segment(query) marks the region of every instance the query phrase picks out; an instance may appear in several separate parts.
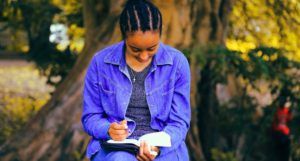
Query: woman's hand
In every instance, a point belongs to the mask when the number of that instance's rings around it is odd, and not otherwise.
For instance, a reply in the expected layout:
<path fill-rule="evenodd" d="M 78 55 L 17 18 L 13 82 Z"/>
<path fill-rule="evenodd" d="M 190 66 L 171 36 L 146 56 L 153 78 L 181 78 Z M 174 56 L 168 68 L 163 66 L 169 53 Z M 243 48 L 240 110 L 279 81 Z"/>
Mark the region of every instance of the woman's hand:
<path fill-rule="evenodd" d="M 140 145 L 140 150 L 138 155 L 137 156 L 138 161 L 151 161 L 155 159 L 157 155 L 159 152 L 159 148 L 154 146 L 150 146 L 144 141 L 142 141 Z M 150 147 L 152 152 L 153 151 L 157 153 L 156 155 L 154 155 L 150 153 L 150 149 L 149 149 Z"/>
<path fill-rule="evenodd" d="M 109 128 L 108 133 L 111 138 L 116 141 L 121 141 L 127 138 L 129 134 L 128 129 L 127 122 L 128 121 L 124 120 L 120 123 L 115 122 L 111 123 L 111 124 Z"/>

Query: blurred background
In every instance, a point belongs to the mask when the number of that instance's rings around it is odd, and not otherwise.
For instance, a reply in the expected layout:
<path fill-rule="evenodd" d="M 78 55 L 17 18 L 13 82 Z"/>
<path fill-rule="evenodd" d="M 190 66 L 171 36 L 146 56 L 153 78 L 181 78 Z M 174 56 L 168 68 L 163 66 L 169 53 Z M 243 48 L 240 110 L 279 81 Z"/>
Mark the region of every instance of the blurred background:
<path fill-rule="evenodd" d="M 192 78 L 191 104 L 192 112 L 191 127 L 186 140 L 192 161 L 300 161 L 300 104 L 300 0 L 293 0 L 152 0 L 162 11 L 164 21 L 163 28 L 162 41 L 183 51 L 190 63 Z M 96 51 L 121 40 L 118 22 L 118 17 L 126 0 L 0 0 L 0 161 L 20 160 L 24 161 L 51 160 L 85 160 L 85 149 L 90 138 L 83 132 L 80 121 L 82 102 L 81 94 L 85 70 L 90 60 Z"/>

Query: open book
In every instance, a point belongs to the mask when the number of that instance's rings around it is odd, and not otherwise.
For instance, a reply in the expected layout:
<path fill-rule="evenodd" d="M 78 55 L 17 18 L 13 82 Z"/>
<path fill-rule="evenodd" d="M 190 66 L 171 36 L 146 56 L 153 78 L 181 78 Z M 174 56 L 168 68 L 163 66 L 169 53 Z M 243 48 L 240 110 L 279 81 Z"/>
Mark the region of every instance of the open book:
<path fill-rule="evenodd" d="M 122 141 L 118 141 L 110 140 L 103 142 L 101 144 L 104 148 L 105 149 L 115 151 L 127 151 L 136 154 L 139 152 L 139 148 L 141 141 L 146 141 L 149 146 L 166 147 L 171 147 L 171 141 L 170 137 L 167 133 L 163 132 L 156 132 L 152 133 L 146 134 L 142 136 L 137 140 L 135 139 L 126 139 Z M 157 155 L 156 152 L 152 151 L 149 152 L 153 155 Z"/>

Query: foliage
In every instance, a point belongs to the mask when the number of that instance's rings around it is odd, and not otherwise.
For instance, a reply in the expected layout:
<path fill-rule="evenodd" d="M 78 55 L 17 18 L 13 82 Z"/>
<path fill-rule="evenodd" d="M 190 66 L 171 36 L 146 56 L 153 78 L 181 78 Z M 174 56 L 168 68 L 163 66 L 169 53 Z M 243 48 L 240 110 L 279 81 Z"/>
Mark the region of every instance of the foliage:
<path fill-rule="evenodd" d="M 79 1 L 70 1 L 62 2 L 46 0 L 38 1 L 31 0 L 21 1 L 10 1 L 0 4 L 4 12 L 0 15 L 0 22 L 4 24 L 3 32 L 4 30 L 9 28 L 11 33 L 26 33 L 26 37 L 27 39 L 25 43 L 18 43 L 18 41 L 11 41 L 22 45 L 23 46 L 7 47 L 15 50 L 13 51 L 21 51 L 26 52 L 30 60 L 34 61 L 42 74 L 48 76 L 48 84 L 56 85 L 60 83 L 65 77 L 75 62 L 78 54 L 83 49 L 83 41 L 84 31 L 82 28 L 81 3 L 76 3 Z M 70 26 L 69 36 L 71 41 L 70 45 L 66 48 L 62 50 L 60 44 L 53 44 L 49 42 L 50 30 L 50 26 L 54 23 L 65 23 Z"/>
<path fill-rule="evenodd" d="M 287 51 L 285 53 L 289 59 L 300 61 L 300 53 L 299 49 L 300 43 L 298 37 L 300 37 L 300 32 L 298 32 L 300 29 L 300 6 L 299 0 L 291 0 L 287 1 L 283 0 L 254 0 L 250 1 L 240 0 L 236 0 L 232 12 L 230 16 L 228 37 L 226 41 L 227 47 L 233 50 L 243 51 L 244 53 L 259 46 L 267 46 L 277 48 L 281 48 Z"/>
<path fill-rule="evenodd" d="M 211 154 L 212 152 L 212 161 L 237 161 L 237 159 L 235 159 L 234 154 L 231 152 L 229 152 L 225 153 L 217 149 L 212 149 L 211 152 L 212 150 Z"/>
<path fill-rule="evenodd" d="M 268 129 L 272 120 L 273 114 L 281 97 L 289 96 L 293 98 L 293 112 L 295 116 L 294 121 L 290 124 L 292 132 L 292 156 L 294 160 L 299 160 L 300 156 L 299 137 L 300 136 L 298 123 L 299 121 L 299 92 L 300 94 L 299 71 L 300 52 L 299 48 L 300 44 L 299 38 L 300 34 L 300 6 L 299 0 L 283 1 L 285 0 L 256 0 L 250 1 L 236 0 L 229 21 L 228 36 L 226 39 L 226 47 L 231 50 L 239 51 L 241 59 L 235 67 L 241 68 L 237 71 L 232 71 L 238 80 L 244 84 L 241 88 L 246 92 L 250 89 L 255 92 L 244 94 L 241 91 L 241 96 L 237 96 L 225 105 L 220 108 L 220 113 L 224 116 L 218 116 L 220 121 L 224 122 L 219 127 L 223 129 L 222 133 L 229 133 L 234 129 L 237 136 L 228 137 L 237 142 L 239 134 L 247 134 L 248 138 L 248 143 L 253 143 L 250 148 L 244 148 L 245 157 L 251 159 L 255 158 L 258 160 L 268 160 L 273 155 L 269 145 L 272 143 L 268 135 Z M 269 93 L 271 101 L 269 104 L 263 106 L 258 104 L 264 100 L 265 93 Z M 264 79 L 264 85 L 257 86 Z M 230 105 L 236 105 L 236 107 L 228 109 Z M 260 142 L 254 142 L 255 137 Z M 281 49 L 278 56 L 277 49 Z M 267 46 L 270 48 L 260 47 L 262 46 Z M 243 129 L 250 129 L 246 131 Z"/>
<path fill-rule="evenodd" d="M 223 149 L 225 154 L 229 151 L 235 151 L 241 153 L 242 160 L 250 161 L 255 160 L 266 161 L 271 159 L 272 149 L 269 131 L 274 113 L 279 104 L 280 99 L 288 96 L 291 100 L 293 110 L 299 110 L 300 94 L 300 81 L 299 79 L 300 63 L 288 59 L 285 54 L 285 50 L 281 50 L 271 47 L 259 47 L 249 51 L 247 54 L 247 59 L 243 58 L 243 53 L 229 50 L 223 47 L 202 48 L 202 52 L 200 49 L 194 49 L 193 52 L 202 64 L 200 64 L 202 70 L 199 90 L 200 96 L 202 102 L 201 107 L 207 107 L 207 101 L 219 100 L 215 108 L 214 115 L 217 125 L 215 125 L 220 136 L 217 141 L 222 143 L 213 148 Z M 219 92 L 216 86 L 223 85 L 227 87 L 234 82 L 235 87 L 230 89 L 234 91 L 227 91 L 226 95 L 230 95 L 230 99 L 222 101 L 218 98 Z M 266 93 L 270 93 L 270 103 L 266 104 L 260 104 L 260 99 L 264 99 L 262 93 L 262 86 L 267 89 Z M 293 125 L 291 131 L 300 131 L 299 126 Z M 212 149 L 212 158 L 218 156 L 216 150 Z M 213 97 L 208 96 L 207 88 L 214 93 Z M 295 113 L 294 120 L 300 119 L 299 113 Z M 296 143 L 299 139 L 299 135 L 292 140 Z M 258 98 L 252 93 L 257 93 L 261 95 Z M 259 83 L 262 80 L 265 82 L 261 87 Z M 292 149 L 295 153 L 299 149 Z"/>
<path fill-rule="evenodd" d="M 69 47 L 71 52 L 78 54 L 82 51 L 84 43 L 84 38 L 85 30 L 83 26 L 83 25 L 82 4 L 80 0 L 69 0 L 65 1 L 57 0 L 52 0 L 52 4 L 53 4 L 59 8 L 62 12 L 59 13 L 54 16 L 53 23 L 60 23 L 66 25 L 68 28 L 68 36 L 70 40 Z M 59 49 L 59 45 L 58 43 L 58 47 Z"/>
<path fill-rule="evenodd" d="M 30 66 L 8 67 L 1 67 L 0 70 L 0 127 L 0 144 L 17 131 L 26 123 L 28 119 L 35 115 L 38 110 L 51 98 L 49 93 L 53 91 L 53 87 L 47 86 L 45 77 L 40 77 L 38 72 L 31 64 Z"/>

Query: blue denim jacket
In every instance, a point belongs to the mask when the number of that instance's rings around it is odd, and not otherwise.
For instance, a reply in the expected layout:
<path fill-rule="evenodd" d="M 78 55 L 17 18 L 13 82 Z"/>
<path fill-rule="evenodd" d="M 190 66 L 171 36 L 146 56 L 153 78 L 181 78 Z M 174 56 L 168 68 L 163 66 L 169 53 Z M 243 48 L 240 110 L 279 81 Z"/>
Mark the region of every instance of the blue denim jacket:
<path fill-rule="evenodd" d="M 172 146 L 168 148 L 160 148 L 161 152 L 160 158 L 166 161 L 176 158 L 181 161 L 189 160 L 188 153 L 185 143 L 186 134 L 189 128 L 191 115 L 190 106 L 190 71 L 188 62 L 184 55 L 179 51 L 160 42 L 159 48 L 153 59 L 153 63 L 145 80 L 145 89 L 147 102 L 150 110 L 151 118 L 150 124 L 152 128 L 159 131 L 163 131 L 170 135 Z M 82 123 L 85 131 L 92 137 L 87 148 L 87 157 L 89 158 L 99 151 L 105 155 L 104 151 L 101 147 L 99 140 L 105 140 L 109 139 L 108 131 L 110 123 L 116 121 L 120 121 L 124 119 L 128 119 L 128 126 L 131 132 L 135 129 L 135 122 L 125 117 L 126 112 L 129 102 L 132 90 L 132 84 L 128 70 L 126 66 L 125 55 L 123 51 L 124 41 L 110 46 L 96 53 L 92 59 L 88 68 L 85 78 L 83 94 L 83 104 Z"/>

